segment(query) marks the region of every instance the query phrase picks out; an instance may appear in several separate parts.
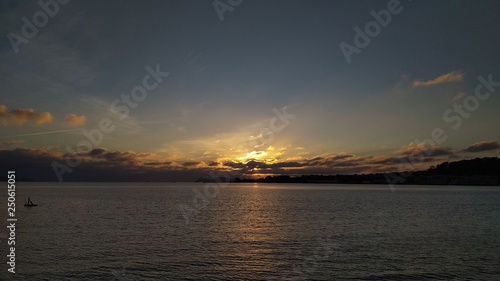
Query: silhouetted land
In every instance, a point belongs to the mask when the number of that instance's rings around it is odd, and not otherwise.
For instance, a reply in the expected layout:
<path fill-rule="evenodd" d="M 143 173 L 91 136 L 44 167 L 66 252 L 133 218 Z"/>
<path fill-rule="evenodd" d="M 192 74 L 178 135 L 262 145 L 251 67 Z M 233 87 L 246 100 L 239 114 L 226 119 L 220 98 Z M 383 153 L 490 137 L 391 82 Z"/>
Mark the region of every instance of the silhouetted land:
<path fill-rule="evenodd" d="M 415 171 L 388 173 L 341 175 L 313 175 L 291 176 L 286 175 L 272 176 L 257 179 L 237 178 L 233 182 L 252 182 L 275 183 L 331 183 L 354 184 L 405 184 L 430 185 L 500 185 L 500 158 L 494 157 L 489 158 L 478 158 L 470 160 L 464 160 L 452 162 L 445 162 L 436 166 L 432 166 L 428 169 L 423 171 Z"/>

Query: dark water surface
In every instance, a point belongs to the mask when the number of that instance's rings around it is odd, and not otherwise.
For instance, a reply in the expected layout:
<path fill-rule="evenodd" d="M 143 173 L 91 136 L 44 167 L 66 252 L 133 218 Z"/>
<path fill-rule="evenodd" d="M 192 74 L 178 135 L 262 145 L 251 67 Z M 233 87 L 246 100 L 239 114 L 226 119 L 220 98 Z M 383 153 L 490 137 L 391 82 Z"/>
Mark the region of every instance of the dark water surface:
<path fill-rule="evenodd" d="M 5 219 L 1 239 L 2 266 L 0 280 L 369 280 L 500 280 L 500 187 L 445 187 L 431 186 L 397 187 L 394 193 L 385 185 L 232 184 L 219 189 L 218 195 L 211 187 L 204 196 L 204 183 L 66 183 L 62 184 L 18 183 L 17 191 L 16 256 L 16 275 L 7 272 L 7 223 Z M 22 206 L 28 195 L 39 207 L 27 208 Z M 7 192 L 2 192 L 0 198 L 7 219 Z"/>

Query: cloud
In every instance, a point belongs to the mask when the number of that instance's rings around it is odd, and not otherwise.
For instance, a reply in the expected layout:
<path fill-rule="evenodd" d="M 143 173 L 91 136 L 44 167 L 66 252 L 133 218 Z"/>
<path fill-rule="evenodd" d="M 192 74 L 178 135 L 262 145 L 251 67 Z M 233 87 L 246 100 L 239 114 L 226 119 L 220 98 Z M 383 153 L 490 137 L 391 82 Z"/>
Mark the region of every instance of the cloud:
<path fill-rule="evenodd" d="M 176 156 L 163 157 L 157 153 L 142 153 L 131 151 L 109 151 L 105 148 L 99 147 L 88 152 L 72 153 L 61 153 L 53 148 L 43 148 L 33 149 L 17 148 L 12 150 L 0 149 L 0 170 L 15 170 L 27 178 L 42 181 L 58 181 L 52 165 L 54 161 L 64 164 L 68 161 L 75 163 L 78 158 L 82 163 L 76 167 L 71 167 L 71 172 L 66 172 L 63 177 L 65 181 L 193 181 L 199 178 L 206 178 L 211 171 L 234 171 L 233 175 L 240 177 L 264 177 L 268 175 L 313 175 L 359 174 L 424 170 L 433 165 L 448 161 L 465 152 L 500 151 L 500 143 L 493 141 L 481 141 L 473 144 L 465 149 L 457 149 L 413 143 L 389 154 L 372 156 L 360 156 L 346 153 L 313 155 L 309 157 L 297 157 L 284 160 L 266 157 L 262 158 L 252 157 L 243 160 L 226 157 L 214 159 L 207 158 L 200 161 L 194 158 L 180 158 Z M 12 142 L 13 146 L 19 142 Z"/>
<path fill-rule="evenodd" d="M 48 112 L 37 113 L 32 109 L 9 109 L 4 105 L 0 105 L 0 124 L 3 126 L 19 126 L 24 124 L 30 122 L 34 123 L 38 125 L 51 122 L 53 119 L 52 115 Z"/>
<path fill-rule="evenodd" d="M 53 152 L 49 149 L 31 149 L 17 148 L 13 150 L 0 150 L 0 167 L 0 171 L 14 170 L 25 179 L 36 180 L 36 179 L 45 180 L 55 180 L 56 177 L 50 165 L 53 160 L 60 159 L 61 155 Z"/>
<path fill-rule="evenodd" d="M 381 156 L 375 157 L 371 156 L 365 157 L 361 157 L 348 154 L 328 154 L 317 156 L 307 159 L 303 159 L 269 163 L 262 160 L 253 160 L 245 163 L 234 161 L 226 161 L 221 163 L 222 166 L 237 170 L 246 176 L 257 174 L 260 176 L 281 174 L 286 175 L 323 174 L 331 175 L 336 174 L 375 173 L 380 172 L 401 170 L 401 162 L 396 158 Z"/>
<path fill-rule="evenodd" d="M 462 71 L 454 71 L 440 76 L 434 79 L 426 81 L 415 80 L 412 85 L 414 86 L 412 87 L 429 87 L 441 84 L 448 83 L 455 83 L 463 81 L 464 77 Z"/>
<path fill-rule="evenodd" d="M 476 153 L 480 152 L 489 151 L 500 150 L 500 144 L 499 142 L 491 141 L 481 141 L 483 142 L 478 142 L 471 145 L 462 151 L 465 151 L 463 152 Z"/>
<path fill-rule="evenodd" d="M 423 143 L 417 145 L 413 143 L 402 149 L 397 151 L 397 153 L 403 156 L 422 157 L 448 156 L 449 157 L 454 156 L 455 152 L 450 148 L 441 147 L 437 146 L 430 146 Z"/>
<path fill-rule="evenodd" d="M 53 164 L 64 165 L 69 161 L 74 164 L 78 158 L 82 162 L 75 167 L 66 166 L 71 172 L 63 172 L 63 181 L 186 181 L 192 181 L 208 175 L 209 169 L 202 167 L 187 167 L 168 161 L 159 160 L 158 155 L 150 153 L 138 153 L 130 151 L 115 151 L 109 152 L 104 148 L 97 148 L 87 153 L 65 154 L 56 152 L 52 149 L 46 148 L 30 149 L 18 148 L 11 150 L 0 150 L 0 171 L 14 170 L 25 179 L 40 181 L 58 181 Z"/>
<path fill-rule="evenodd" d="M 25 143 L 25 141 L 23 140 L 10 140 L 12 141 L 1 142 L 0 145 L 0 149 L 5 148 L 7 148 L 21 145 Z"/>
<path fill-rule="evenodd" d="M 94 149 L 87 154 L 92 157 L 100 156 L 107 152 L 107 149 L 103 148 L 96 148 Z"/>
<path fill-rule="evenodd" d="M 85 125 L 86 121 L 86 117 L 84 115 L 78 116 L 74 114 L 70 114 L 65 117 L 65 121 L 69 124 L 75 126 L 80 126 Z"/>
<path fill-rule="evenodd" d="M 149 157 L 153 155 L 150 153 L 138 153 L 131 151 L 115 151 L 109 152 L 104 148 L 96 148 L 86 154 L 80 154 L 79 156 L 84 158 L 89 155 L 91 158 L 105 160 L 110 164 L 114 164 L 118 163 L 120 165 L 124 164 L 125 165 L 130 165 L 130 164 L 139 166 L 143 163 L 150 160 Z"/>
<path fill-rule="evenodd" d="M 463 92 L 459 92 L 456 96 L 453 97 L 451 101 L 454 102 L 459 100 L 465 97 L 467 95 Z"/>
<path fill-rule="evenodd" d="M 390 165 L 374 163 L 370 157 L 359 157 L 342 154 L 329 154 L 298 161 L 268 162 L 261 160 L 251 160 L 245 163 L 231 160 L 221 162 L 211 161 L 204 162 L 190 161 L 173 161 L 161 157 L 154 153 L 139 153 L 131 151 L 109 151 L 105 148 L 97 148 L 85 153 L 59 153 L 51 149 L 46 148 L 32 149 L 17 148 L 12 150 L 0 150 L 0 170 L 14 170 L 29 179 L 41 181 L 58 181 L 57 177 L 53 167 L 53 163 L 66 164 L 67 160 L 74 163 L 76 159 L 81 159 L 81 164 L 75 167 L 71 167 L 71 172 L 65 172 L 62 178 L 67 181 L 193 181 L 199 178 L 207 177 L 211 171 L 235 171 L 240 176 L 287 174 L 291 175 L 302 174 L 348 174 L 373 172 L 395 168 L 397 165 Z"/>
<path fill-rule="evenodd" d="M 192 161 L 188 162 L 184 162 L 182 165 L 186 167 L 195 166 L 199 165 L 200 164 L 202 163 L 200 162 L 195 161 Z"/>

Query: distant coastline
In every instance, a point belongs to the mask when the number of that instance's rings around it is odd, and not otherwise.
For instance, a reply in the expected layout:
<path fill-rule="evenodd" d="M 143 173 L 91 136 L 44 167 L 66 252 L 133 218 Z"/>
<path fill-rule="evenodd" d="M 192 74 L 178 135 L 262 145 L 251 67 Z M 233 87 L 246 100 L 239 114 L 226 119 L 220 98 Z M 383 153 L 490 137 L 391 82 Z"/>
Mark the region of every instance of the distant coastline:
<path fill-rule="evenodd" d="M 438 165 L 422 171 L 411 171 L 387 173 L 358 174 L 348 175 L 305 175 L 295 176 L 285 175 L 267 176 L 264 178 L 239 178 L 231 179 L 230 182 L 241 183 L 298 183 L 329 184 L 391 184 L 414 185 L 466 185 L 489 186 L 500 186 L 500 158 L 494 157 L 489 157 L 451 162 L 444 162 Z M 216 182 L 216 180 L 203 178 L 196 181 L 198 182 Z M 221 179 L 218 181 L 227 181 L 227 179 Z"/>

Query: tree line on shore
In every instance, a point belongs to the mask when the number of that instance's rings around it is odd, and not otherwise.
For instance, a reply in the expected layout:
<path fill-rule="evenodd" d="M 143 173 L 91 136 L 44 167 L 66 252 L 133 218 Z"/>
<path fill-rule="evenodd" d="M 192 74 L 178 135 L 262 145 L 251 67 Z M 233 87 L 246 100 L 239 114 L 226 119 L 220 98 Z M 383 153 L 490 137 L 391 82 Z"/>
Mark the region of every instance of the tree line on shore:
<path fill-rule="evenodd" d="M 250 178 L 235 178 L 233 182 L 252 182 L 275 183 L 334 183 L 357 184 L 440 184 L 467 185 L 500 185 L 500 158 L 494 157 L 488 157 L 450 162 L 445 162 L 422 171 L 410 171 L 390 173 L 382 173 L 360 174 L 343 175 L 339 174 L 333 175 L 302 175 L 298 176 L 282 175 L 267 176 L 263 178 L 254 179 Z"/>

